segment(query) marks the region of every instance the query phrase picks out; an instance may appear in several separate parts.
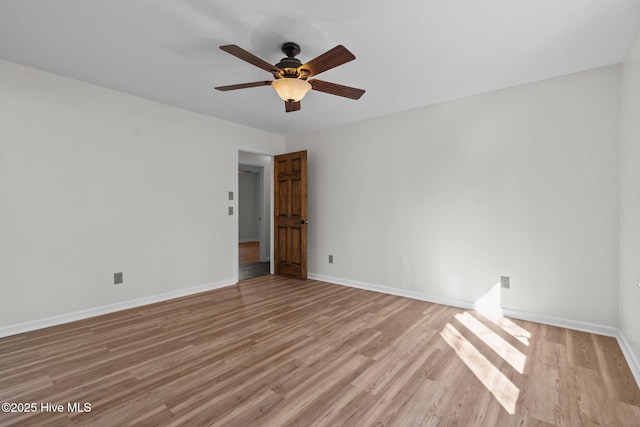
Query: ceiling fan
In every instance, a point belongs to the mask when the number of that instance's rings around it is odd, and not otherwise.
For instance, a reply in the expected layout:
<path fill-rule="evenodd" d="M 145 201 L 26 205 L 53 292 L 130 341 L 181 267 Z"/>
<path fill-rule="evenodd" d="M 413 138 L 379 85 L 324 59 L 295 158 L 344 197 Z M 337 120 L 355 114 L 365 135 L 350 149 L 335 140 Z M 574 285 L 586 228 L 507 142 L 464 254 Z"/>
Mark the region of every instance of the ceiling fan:
<path fill-rule="evenodd" d="M 339 45 L 304 64 L 296 57 L 300 52 L 300 46 L 292 42 L 287 42 L 282 45 L 281 51 L 288 57 L 282 59 L 278 64 L 272 65 L 267 62 L 236 45 L 222 45 L 219 49 L 273 74 L 274 80 L 270 81 L 262 81 L 216 87 L 217 90 L 225 91 L 271 85 L 285 102 L 285 112 L 299 111 L 301 107 L 300 101 L 309 90 L 313 90 L 357 100 L 364 94 L 365 90 L 350 87 L 315 79 L 306 81 L 311 77 L 355 59 L 354 55 L 343 46 Z"/>

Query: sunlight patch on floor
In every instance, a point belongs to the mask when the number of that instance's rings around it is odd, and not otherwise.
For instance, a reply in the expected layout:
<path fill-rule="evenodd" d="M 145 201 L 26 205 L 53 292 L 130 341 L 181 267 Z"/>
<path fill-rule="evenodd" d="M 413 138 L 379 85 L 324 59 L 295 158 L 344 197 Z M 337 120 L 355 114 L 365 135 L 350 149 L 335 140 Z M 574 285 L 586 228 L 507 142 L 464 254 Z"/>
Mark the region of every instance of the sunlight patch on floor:
<path fill-rule="evenodd" d="M 531 336 L 531 333 L 525 329 L 521 327 L 509 319 L 501 316 L 493 316 L 483 313 L 483 316 L 498 326 L 503 330 L 528 347 Z"/>
<path fill-rule="evenodd" d="M 519 389 L 497 368 L 484 356 L 466 339 L 461 334 L 456 328 L 449 323 L 447 323 L 440 334 L 443 338 L 455 351 L 457 355 L 491 393 L 505 410 L 510 414 L 515 414 L 516 405 L 519 395 Z"/>
<path fill-rule="evenodd" d="M 467 312 L 458 314 L 454 317 L 508 363 L 519 373 L 523 373 L 526 360 L 526 356 L 503 338 L 494 332 Z"/>

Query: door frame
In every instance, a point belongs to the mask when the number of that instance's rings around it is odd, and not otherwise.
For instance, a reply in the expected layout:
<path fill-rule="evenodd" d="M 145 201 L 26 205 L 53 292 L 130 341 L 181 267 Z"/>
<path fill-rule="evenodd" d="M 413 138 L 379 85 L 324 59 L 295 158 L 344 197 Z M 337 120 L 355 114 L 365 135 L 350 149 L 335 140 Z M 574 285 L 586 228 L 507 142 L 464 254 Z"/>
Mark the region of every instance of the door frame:
<path fill-rule="evenodd" d="M 239 171 L 239 152 L 245 152 L 265 156 L 270 158 L 270 166 L 271 170 L 270 177 L 266 177 L 263 172 L 263 179 L 269 179 L 271 184 L 269 214 L 272 219 L 274 215 L 273 172 L 274 156 L 278 153 L 254 147 L 241 145 L 236 145 L 235 155 L 234 176 L 234 201 L 229 201 L 234 210 L 234 217 L 233 222 L 234 226 L 233 239 L 234 280 L 237 285 L 239 278 L 239 255 L 238 251 L 239 245 L 239 215 L 238 209 L 239 187 L 239 181 L 238 177 Z M 274 248 L 274 236 L 273 230 L 270 234 L 269 244 L 270 246 L 270 270 L 270 274 L 274 274 L 274 258 L 273 254 Z M 260 232 L 262 236 L 263 231 L 261 226 Z M 273 229 L 273 224 L 270 225 Z"/>

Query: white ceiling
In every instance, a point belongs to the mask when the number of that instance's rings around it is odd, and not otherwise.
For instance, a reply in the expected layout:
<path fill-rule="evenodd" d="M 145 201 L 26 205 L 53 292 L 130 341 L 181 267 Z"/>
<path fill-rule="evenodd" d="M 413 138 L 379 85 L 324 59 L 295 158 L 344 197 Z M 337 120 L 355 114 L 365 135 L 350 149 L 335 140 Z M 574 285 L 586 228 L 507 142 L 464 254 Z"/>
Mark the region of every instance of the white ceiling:
<path fill-rule="evenodd" d="M 640 21 L 640 0 L 325 0 L 321 1 L 261 0 L 0 0 L 0 58 L 282 135 L 299 134 L 439 102 L 621 62 Z M 299 56 L 303 63 L 341 43 L 355 54 L 356 60 L 321 74 L 320 79 L 367 90 L 359 102 L 313 91 L 303 99 L 301 112 L 285 113 L 283 103 L 269 86 L 226 92 L 214 91 L 215 86 L 272 79 L 270 74 L 217 49 L 220 44 L 236 44 L 275 65 L 283 56 L 279 46 L 286 41 L 298 42 L 303 50 Z"/>

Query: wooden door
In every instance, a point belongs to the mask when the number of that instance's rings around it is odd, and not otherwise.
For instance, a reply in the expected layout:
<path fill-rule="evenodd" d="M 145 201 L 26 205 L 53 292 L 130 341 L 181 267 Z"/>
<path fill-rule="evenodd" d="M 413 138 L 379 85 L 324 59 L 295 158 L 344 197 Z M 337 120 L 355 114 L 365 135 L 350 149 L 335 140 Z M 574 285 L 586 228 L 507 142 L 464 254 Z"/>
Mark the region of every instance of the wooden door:
<path fill-rule="evenodd" d="M 301 151 L 275 156 L 274 162 L 274 234 L 275 274 L 295 277 L 306 281 L 307 275 L 307 151 Z"/>

